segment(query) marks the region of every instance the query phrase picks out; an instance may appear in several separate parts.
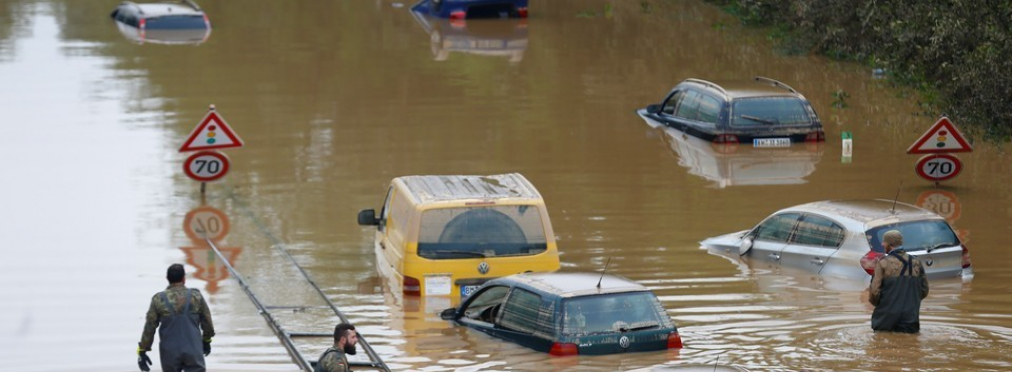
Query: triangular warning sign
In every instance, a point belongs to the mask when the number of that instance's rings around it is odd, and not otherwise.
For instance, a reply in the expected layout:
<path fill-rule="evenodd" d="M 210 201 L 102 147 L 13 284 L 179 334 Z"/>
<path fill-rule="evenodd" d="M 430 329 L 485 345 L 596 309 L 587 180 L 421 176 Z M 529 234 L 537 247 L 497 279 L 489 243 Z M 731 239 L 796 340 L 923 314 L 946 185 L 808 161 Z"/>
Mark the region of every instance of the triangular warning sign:
<path fill-rule="evenodd" d="M 966 140 L 962 134 L 947 117 L 942 117 L 906 151 L 910 154 L 947 153 L 964 152 L 972 152 L 972 147 Z"/>
<path fill-rule="evenodd" d="M 196 128 L 192 131 L 187 140 L 179 150 L 181 152 L 236 147 L 243 147 L 243 142 L 212 107 L 208 113 Z"/>

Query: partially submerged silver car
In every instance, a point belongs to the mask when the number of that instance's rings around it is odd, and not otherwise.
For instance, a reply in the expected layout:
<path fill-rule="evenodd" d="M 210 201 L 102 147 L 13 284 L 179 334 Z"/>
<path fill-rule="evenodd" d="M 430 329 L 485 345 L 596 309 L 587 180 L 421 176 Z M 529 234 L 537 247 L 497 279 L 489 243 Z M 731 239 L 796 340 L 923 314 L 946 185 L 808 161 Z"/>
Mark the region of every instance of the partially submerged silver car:
<path fill-rule="evenodd" d="M 880 199 L 876 200 L 836 200 L 812 202 L 777 211 L 752 229 L 706 239 L 701 242 L 702 246 L 714 253 L 743 257 L 755 266 L 768 268 L 787 267 L 796 268 L 826 276 L 837 276 L 870 281 L 876 260 L 885 255 L 881 243 L 883 234 L 889 230 L 898 229 L 904 236 L 904 250 L 922 260 L 929 278 L 955 277 L 972 278 L 972 270 L 969 252 L 943 218 L 932 212 L 909 204 Z"/>

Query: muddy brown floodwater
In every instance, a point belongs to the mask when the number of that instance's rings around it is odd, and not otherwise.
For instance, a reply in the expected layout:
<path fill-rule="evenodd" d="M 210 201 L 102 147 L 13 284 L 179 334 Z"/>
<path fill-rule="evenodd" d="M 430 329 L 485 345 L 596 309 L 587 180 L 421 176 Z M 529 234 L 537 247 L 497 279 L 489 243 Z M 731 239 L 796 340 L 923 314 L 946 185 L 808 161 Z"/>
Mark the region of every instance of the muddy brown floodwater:
<path fill-rule="evenodd" d="M 962 155 L 963 173 L 937 188 L 916 176 L 907 149 L 938 117 L 921 115 L 917 96 L 875 78 L 865 66 L 779 53 L 762 31 L 745 28 L 713 6 L 696 1 L 640 1 L 532 0 L 527 21 L 468 21 L 464 27 L 415 19 L 405 3 L 386 1 L 201 1 L 214 31 L 199 44 L 165 45 L 128 41 L 107 16 L 119 1 L 5 1 L 0 4 L 0 187 L 0 371 L 134 371 L 134 351 L 150 296 L 164 286 L 164 270 L 172 262 L 187 262 L 189 284 L 208 296 L 218 330 L 208 362 L 213 369 L 296 370 L 294 364 L 223 263 L 192 234 L 193 218 L 203 218 L 224 252 L 266 305 L 310 307 L 277 315 L 289 331 L 330 332 L 335 321 L 279 250 L 288 250 L 395 371 L 569 371 L 660 370 L 679 364 L 735 364 L 756 371 L 1002 371 L 1012 369 L 1012 257 L 1007 250 L 1012 208 L 1009 146 L 974 138 L 975 152 Z M 492 174 L 521 172 L 544 194 L 558 239 L 564 270 L 599 271 L 610 257 L 609 271 L 639 281 L 655 291 L 680 329 L 686 348 L 676 351 L 594 357 L 555 358 L 441 321 L 435 312 L 452 305 L 451 300 L 407 298 L 389 292 L 374 270 L 373 232 L 354 223 L 357 210 L 380 207 L 390 178 L 412 174 Z M 920 335 L 874 334 L 869 327 L 870 308 L 857 284 L 795 272 L 763 270 L 707 253 L 697 242 L 710 236 L 745 229 L 779 208 L 819 199 L 894 198 L 900 201 L 928 206 L 946 216 L 970 249 L 976 276 L 971 280 L 935 281 L 923 305 Z M 746 79 L 756 75 L 778 78 L 808 96 L 824 123 L 827 142 L 773 151 L 693 145 L 645 124 L 633 111 L 660 100 L 682 78 Z M 224 180 L 210 183 L 202 205 L 198 184 L 184 176 L 179 148 L 212 103 L 246 143 L 243 148 L 224 150 L 233 165 Z M 298 341 L 312 359 L 328 345 L 326 338 Z M 842 158 L 841 133 L 853 132 L 853 156 Z"/>

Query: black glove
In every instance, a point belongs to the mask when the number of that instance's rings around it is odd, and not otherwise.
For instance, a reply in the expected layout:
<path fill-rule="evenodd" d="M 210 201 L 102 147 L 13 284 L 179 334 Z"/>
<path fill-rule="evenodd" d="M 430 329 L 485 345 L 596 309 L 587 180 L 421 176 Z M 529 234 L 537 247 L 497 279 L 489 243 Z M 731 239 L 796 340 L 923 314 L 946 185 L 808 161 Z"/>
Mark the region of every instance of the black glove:
<path fill-rule="evenodd" d="M 149 365 L 153 364 L 150 358 L 146 355 L 146 351 L 142 350 L 138 350 L 138 357 L 137 361 L 140 370 L 146 372 L 150 371 Z"/>
<path fill-rule="evenodd" d="M 210 340 L 204 340 L 203 343 L 203 352 L 204 356 L 208 356 L 211 352 L 211 344 Z"/>

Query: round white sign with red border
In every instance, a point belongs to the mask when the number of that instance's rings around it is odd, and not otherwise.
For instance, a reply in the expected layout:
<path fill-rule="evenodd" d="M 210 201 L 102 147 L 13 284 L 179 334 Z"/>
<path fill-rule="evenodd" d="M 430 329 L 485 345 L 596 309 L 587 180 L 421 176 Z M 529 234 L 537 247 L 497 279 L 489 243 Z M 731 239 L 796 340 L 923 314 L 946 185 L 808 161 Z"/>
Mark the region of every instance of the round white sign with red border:
<path fill-rule="evenodd" d="M 954 177 L 960 173 L 962 165 L 958 157 L 947 154 L 931 154 L 924 156 L 918 160 L 915 167 L 916 173 L 923 178 L 932 181 L 942 181 L 950 179 Z"/>
<path fill-rule="evenodd" d="M 186 174 L 192 179 L 203 182 L 210 182 L 221 178 L 228 172 L 230 164 L 228 159 L 224 154 L 213 151 L 202 151 L 194 154 L 187 158 L 183 167 Z"/>

